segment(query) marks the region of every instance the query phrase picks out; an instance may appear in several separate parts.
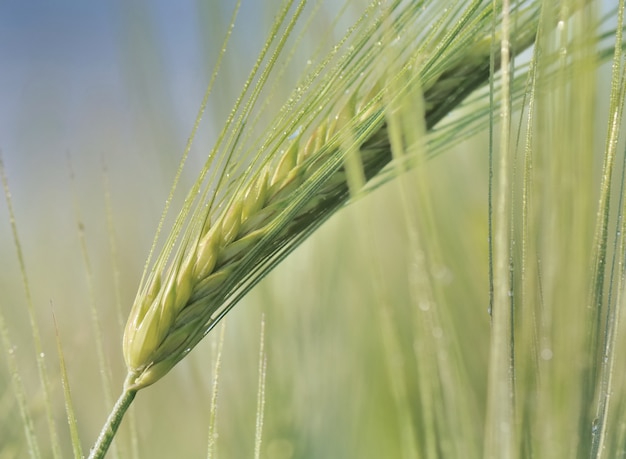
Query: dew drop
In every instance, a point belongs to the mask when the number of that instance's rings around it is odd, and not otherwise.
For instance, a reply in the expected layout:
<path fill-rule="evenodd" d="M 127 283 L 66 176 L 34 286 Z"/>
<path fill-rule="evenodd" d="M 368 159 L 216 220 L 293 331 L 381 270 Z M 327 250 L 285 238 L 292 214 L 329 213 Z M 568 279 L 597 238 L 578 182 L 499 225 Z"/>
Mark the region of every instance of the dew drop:
<path fill-rule="evenodd" d="M 548 348 L 545 348 L 541 350 L 540 355 L 543 360 L 548 361 L 552 360 L 553 356 L 553 354 L 552 350 Z"/>
<path fill-rule="evenodd" d="M 599 432 L 600 428 L 600 420 L 597 418 L 595 418 L 592 423 L 592 434 L 595 435 Z"/>

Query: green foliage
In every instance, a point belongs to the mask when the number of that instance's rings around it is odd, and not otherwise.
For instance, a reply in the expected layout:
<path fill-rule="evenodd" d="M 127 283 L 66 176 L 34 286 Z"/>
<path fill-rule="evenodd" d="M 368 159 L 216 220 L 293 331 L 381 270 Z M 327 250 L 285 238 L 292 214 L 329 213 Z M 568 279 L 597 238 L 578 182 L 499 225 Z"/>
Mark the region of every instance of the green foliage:
<path fill-rule="evenodd" d="M 77 167 L 73 193 L 56 203 L 60 215 L 75 206 L 75 229 L 63 230 L 62 249 L 40 238 L 43 228 L 12 203 L 4 170 L 7 232 L 0 235 L 0 250 L 11 260 L 0 276 L 3 293 L 0 303 L 0 458 L 78 456 L 91 445 L 112 403 L 106 400 L 108 380 L 120 387 L 126 373 L 122 354 L 132 370 L 166 360 L 166 365 L 142 384 L 130 377 L 110 421 L 118 423 L 140 387 L 159 381 L 140 393 L 121 425 L 111 457 L 226 457 L 367 457 L 618 458 L 626 447 L 622 306 L 625 250 L 623 121 L 621 117 L 626 83 L 622 45 L 623 3 L 607 18 L 599 19 L 598 2 L 517 2 L 510 11 L 501 2 L 360 2 L 268 5 L 274 19 L 257 59 L 237 47 L 238 17 L 229 28 L 200 7 L 198 16 L 213 18 L 202 30 L 217 30 L 228 39 L 208 53 L 217 64 L 186 150 L 172 190 L 152 185 L 164 164 L 170 180 L 176 169 L 169 157 L 147 156 L 155 168 L 108 159 L 104 189 L 88 195 L 90 166 Z M 140 287 L 130 325 L 157 320 L 140 340 L 128 327 L 122 352 L 122 325 L 139 282 Z M 194 281 L 226 283 L 210 300 L 195 293 Z M 171 326 L 201 297 L 191 329 Z M 204 138 L 202 116 L 225 128 Z M 126 197 L 128 166 L 139 195 Z M 127 51 L 158 56 L 158 44 Z M 156 200 L 167 205 L 160 222 L 157 209 L 145 204 Z M 249 78 L 230 72 L 249 61 Z M 369 161 L 383 149 L 386 157 L 371 170 Z M 49 326 L 50 297 L 59 330 Z M 15 197 L 30 191 L 11 183 Z M 148 251 L 150 255 L 141 281 L 138 274 Z M 339 200 L 323 201 L 340 187 Z M 533 53 L 516 53 L 534 41 Z M 228 311 L 225 327 L 212 330 Z M 610 77 L 602 64 L 613 58 Z M 60 368 L 53 356 L 59 342 Z M 183 146 L 170 136 L 165 144 Z"/>

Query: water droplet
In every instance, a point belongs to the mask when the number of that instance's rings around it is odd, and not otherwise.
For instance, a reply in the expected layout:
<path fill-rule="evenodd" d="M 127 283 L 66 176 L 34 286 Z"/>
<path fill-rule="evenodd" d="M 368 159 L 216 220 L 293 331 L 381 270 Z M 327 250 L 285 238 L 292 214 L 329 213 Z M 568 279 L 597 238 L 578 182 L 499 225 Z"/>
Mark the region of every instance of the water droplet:
<path fill-rule="evenodd" d="M 548 348 L 545 348 L 541 350 L 540 355 L 542 359 L 546 361 L 550 361 L 553 357 L 553 353 L 552 350 Z"/>
<path fill-rule="evenodd" d="M 43 352 L 41 352 L 40 355 L 41 358 L 44 358 L 45 357 L 45 353 Z"/>
<path fill-rule="evenodd" d="M 298 127 L 288 138 L 289 140 L 293 140 L 297 138 L 301 133 L 303 129 L 302 126 L 298 126 Z"/>
<path fill-rule="evenodd" d="M 597 434 L 600 428 L 600 422 L 598 418 L 595 418 L 592 423 L 592 434 Z"/>
<path fill-rule="evenodd" d="M 436 270 L 435 274 L 435 278 L 439 281 L 445 284 L 448 284 L 452 282 L 454 276 L 453 275 L 452 271 L 446 266 L 441 266 Z"/>

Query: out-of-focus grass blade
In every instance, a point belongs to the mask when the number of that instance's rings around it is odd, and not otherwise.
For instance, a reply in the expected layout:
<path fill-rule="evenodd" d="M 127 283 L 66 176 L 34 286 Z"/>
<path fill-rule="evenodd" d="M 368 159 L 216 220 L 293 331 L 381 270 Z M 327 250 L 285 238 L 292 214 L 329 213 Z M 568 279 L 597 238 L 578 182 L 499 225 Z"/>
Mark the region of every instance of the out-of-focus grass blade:
<path fill-rule="evenodd" d="M 41 457 L 32 417 L 29 411 L 27 402 L 28 398 L 19 371 L 15 351 L 15 347 L 12 343 L 4 317 L 0 309 L 0 333 L 8 367 L 12 382 L 13 389 L 19 408 L 25 436 L 27 441 L 30 458 L 37 459 Z M 21 248 L 17 236 L 17 230 L 12 205 L 11 195 L 2 158 L 0 155 L 0 179 L 2 183 L 5 198 L 9 212 L 9 219 L 13 232 L 14 240 L 20 261 L 20 266 L 28 293 L 28 284 L 25 275 L 25 269 L 22 260 Z M 40 336 L 34 333 L 36 329 L 31 329 L 36 342 Z M 54 428 L 51 413 L 47 422 L 52 422 L 51 429 Z M 39 355 L 37 361 L 43 361 Z M 48 399 L 47 407 L 51 406 Z"/>
<path fill-rule="evenodd" d="M 510 144 L 511 132 L 511 59 L 509 45 L 512 32 L 510 2 L 505 0 L 502 5 L 502 16 L 501 45 L 499 51 L 493 51 L 501 56 L 500 93 L 494 96 L 501 100 L 499 115 L 500 123 L 500 141 L 497 158 L 490 167 L 493 172 L 494 184 L 489 191 L 496 191 L 491 208 L 492 198 L 490 194 L 490 221 L 494 223 L 490 230 L 490 265 L 492 280 L 490 304 L 491 324 L 491 338 L 489 362 L 487 411 L 485 427 L 485 444 L 484 457 L 515 458 L 514 420 L 513 327 L 513 305 L 511 301 L 513 286 L 510 279 L 511 225 L 510 217 L 512 208 L 510 199 L 512 195 L 513 151 Z M 490 161 L 495 160 L 492 151 L 490 151 Z M 490 150 L 495 144 L 490 140 Z"/>
<path fill-rule="evenodd" d="M 593 228 L 597 213 L 594 198 L 599 184 L 594 169 L 593 121 L 587 115 L 595 110 L 598 34 L 597 5 L 563 1 L 557 8 L 546 0 L 531 69 L 531 85 L 528 90 L 528 108 L 523 132 L 516 134 L 521 143 L 513 147 L 517 153 L 513 164 L 523 171 L 523 179 L 515 183 L 510 197 L 512 209 L 509 263 L 513 314 L 516 428 L 516 457 L 536 456 L 565 457 L 572 455 L 586 457 L 590 454 L 592 416 L 588 407 L 593 406 L 596 383 L 593 367 L 597 362 L 592 336 L 598 324 L 598 307 L 589 304 L 593 296 L 592 265 L 598 255 L 593 254 Z"/>
<path fill-rule="evenodd" d="M 73 195 L 76 229 L 81 251 L 87 286 L 89 294 L 89 309 L 91 313 L 91 319 L 92 333 L 99 371 L 104 403 L 106 407 L 113 405 L 113 400 L 111 382 L 111 373 L 108 361 L 105 355 L 102 327 L 95 290 L 95 282 L 87 245 L 86 231 L 82 220 L 81 211 L 78 200 L 79 195 L 75 183 L 75 177 L 71 162 L 71 158 L 68 157 L 68 165 Z M 112 450 L 113 457 L 119 458 L 119 452 L 116 444 L 114 444 Z"/>
<path fill-rule="evenodd" d="M 258 385 L 255 430 L 254 455 L 254 459 L 260 459 L 261 455 L 261 448 L 263 436 L 263 428 L 265 411 L 266 391 L 267 359 L 265 348 L 265 319 L 264 315 L 261 319 L 260 343 L 259 352 Z"/>
<path fill-rule="evenodd" d="M 207 455 L 207 459 L 211 459 L 214 457 L 216 449 L 216 441 L 218 437 L 217 430 L 217 406 L 219 383 L 219 378 L 221 370 L 222 354 L 224 342 L 226 323 L 224 322 L 220 328 L 219 338 L 217 344 L 217 350 L 215 358 L 213 381 L 211 392 L 210 412 L 208 434 Z"/>
<path fill-rule="evenodd" d="M 599 459 L 613 457 L 618 454 L 619 449 L 613 449 L 618 444 L 611 438 L 614 426 L 623 422 L 613 407 L 626 400 L 619 390 L 623 385 L 615 373 L 620 370 L 624 372 L 624 366 L 617 367 L 618 356 L 625 357 L 618 352 L 619 332 L 624 333 L 622 319 L 624 303 L 625 275 L 626 271 L 624 267 L 625 233 L 624 214 L 626 203 L 625 194 L 626 154 L 623 159 L 619 199 L 618 217 L 616 223 L 614 251 L 609 284 L 606 296 L 607 307 L 603 343 L 597 356 L 601 355 L 599 381 L 599 398 L 593 429 L 592 457 Z M 626 67 L 624 63 L 625 55 L 621 49 L 625 4 L 621 0 L 618 10 L 617 28 L 615 36 L 615 51 L 613 60 L 609 112 L 609 122 L 606 139 L 605 156 L 607 161 L 617 157 L 618 141 L 621 135 L 624 105 L 626 94 Z M 617 292 L 613 296 L 613 286 L 617 287 Z M 617 269 L 616 263 L 621 263 L 621 269 Z"/>
<path fill-rule="evenodd" d="M 53 319 L 55 330 L 55 334 L 57 346 L 57 351 L 59 359 L 59 363 L 61 372 L 60 374 L 65 401 L 66 415 L 69 427 L 71 441 L 75 459 L 82 459 L 83 457 L 82 449 L 78 432 L 78 428 L 72 400 L 70 385 L 60 336 L 59 337 L 58 329 L 54 312 L 52 312 Z"/>

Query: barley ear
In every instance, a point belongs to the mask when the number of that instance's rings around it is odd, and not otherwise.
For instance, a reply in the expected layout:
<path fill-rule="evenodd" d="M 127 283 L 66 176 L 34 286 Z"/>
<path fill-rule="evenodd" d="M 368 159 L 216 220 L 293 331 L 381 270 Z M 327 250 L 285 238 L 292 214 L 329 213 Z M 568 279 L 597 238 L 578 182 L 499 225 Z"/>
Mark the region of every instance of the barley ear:
<path fill-rule="evenodd" d="M 298 126 L 291 126 L 296 137 L 274 137 L 278 146 L 269 151 L 261 150 L 252 169 L 216 191 L 218 204 L 200 202 L 183 232 L 179 225 L 136 296 L 124 333 L 123 352 L 128 372 L 122 396 L 116 405 L 90 457 L 102 458 L 121 419 L 137 391 L 158 381 L 189 353 L 242 296 L 270 270 L 349 200 L 350 192 L 347 181 L 348 161 L 356 163 L 365 181 L 369 181 L 392 161 L 388 128 L 385 117 L 388 102 L 400 100 L 410 87 L 383 98 L 383 92 L 395 90 L 394 81 L 413 82 L 423 91 L 425 124 L 429 132 L 444 117 L 459 106 L 470 93 L 489 82 L 491 62 L 491 39 L 481 39 L 489 34 L 493 5 L 472 2 L 467 8 L 458 7 L 458 18 L 452 30 L 425 33 L 431 41 L 443 40 L 417 52 L 416 35 L 404 44 L 412 55 L 397 75 L 378 73 L 375 63 L 381 63 L 376 48 L 371 46 L 353 72 L 351 55 L 342 62 L 353 78 L 346 84 L 341 72 L 335 73 L 330 64 L 323 68 L 332 76 L 322 85 L 308 88 L 328 94 L 328 86 L 339 85 L 343 92 L 329 92 L 340 101 L 348 91 L 351 96 L 343 108 L 336 100 L 337 116 L 315 110 L 319 100 L 312 97 L 303 109 L 314 112 L 302 132 Z M 535 11 L 511 44 L 512 50 L 519 51 L 533 43 L 538 16 Z M 402 14 L 417 18 L 422 10 L 409 3 Z M 354 155 L 347 160 L 345 149 Z"/>
<path fill-rule="evenodd" d="M 249 177 L 247 181 L 198 233 L 189 236 L 185 245 L 163 277 L 156 276 L 145 289 L 146 295 L 138 295 L 126 329 L 124 344 L 124 354 L 129 371 L 135 377 L 132 388 L 139 389 L 153 383 L 165 374 L 195 346 L 223 314 L 223 306 L 249 273 L 286 246 L 308 234 L 349 199 L 346 167 L 343 163 L 342 140 L 354 138 L 356 158 L 364 179 L 370 180 L 393 159 L 384 115 L 385 108 L 381 94 L 386 85 L 380 81 L 373 88 L 362 94 L 353 94 L 336 116 L 320 123 L 306 138 L 301 134 L 292 139 L 277 159 Z M 426 125 L 429 130 L 473 91 L 489 81 L 491 40 L 478 41 L 475 50 L 457 58 L 424 88 Z M 531 43 L 534 34 L 524 34 L 515 46 L 521 50 Z M 301 195 L 304 188 L 313 190 L 297 206 L 293 198 Z"/>

